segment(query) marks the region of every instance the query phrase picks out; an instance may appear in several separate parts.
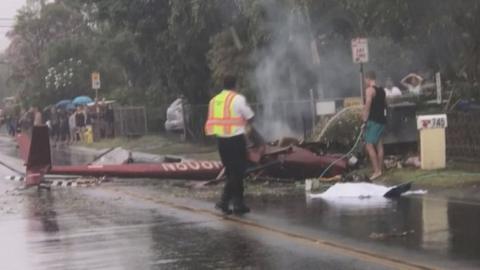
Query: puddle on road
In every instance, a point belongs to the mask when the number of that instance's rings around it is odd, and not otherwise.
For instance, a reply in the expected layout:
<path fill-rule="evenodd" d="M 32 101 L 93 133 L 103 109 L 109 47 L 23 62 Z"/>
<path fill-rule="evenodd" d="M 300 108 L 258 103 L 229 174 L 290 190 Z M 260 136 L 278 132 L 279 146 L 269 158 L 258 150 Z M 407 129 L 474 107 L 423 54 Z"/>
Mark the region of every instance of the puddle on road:
<path fill-rule="evenodd" d="M 128 269 L 229 268 L 280 268 L 287 269 L 291 266 L 303 265 L 302 269 L 316 269 L 309 264 L 302 264 L 304 258 L 295 257 L 297 261 L 280 262 L 279 258 L 292 257 L 288 250 L 272 248 L 242 230 L 215 225 L 213 229 L 207 220 L 184 222 L 162 216 L 149 210 L 122 208 L 87 199 L 67 190 L 58 190 L 51 194 L 32 192 L 24 195 L 23 209 L 16 218 L 2 219 L 1 235 L 6 237 L 1 241 L 10 245 L 0 245 L 0 254 L 22 254 L 22 267 L 40 269 L 86 269 Z M 479 266 L 480 244 L 478 205 L 469 205 L 452 202 L 418 198 L 402 198 L 382 205 L 349 207 L 329 204 L 322 200 L 306 201 L 298 196 L 288 200 L 276 198 L 248 199 L 256 214 L 265 213 L 297 225 L 337 233 L 344 236 L 386 245 L 394 245 L 410 250 L 414 249 L 431 251 L 462 262 L 466 261 Z M 385 233 L 394 231 L 415 231 L 407 236 L 375 240 L 369 238 L 371 232 Z M 17 265 L 19 257 L 0 255 L 4 265 Z"/>
<path fill-rule="evenodd" d="M 93 199 L 63 190 L 52 193 L 29 192 L 24 194 L 23 212 L 18 212 L 16 216 L 7 218 L 2 217 L 0 255 L 2 269 L 183 269 L 291 269 L 295 268 L 306 269 L 316 269 L 323 258 L 318 258 L 303 250 L 293 252 L 285 248 L 278 247 L 288 244 L 276 241 L 264 243 L 243 230 L 225 225 L 215 220 L 201 218 L 185 221 L 163 216 L 151 209 L 132 209 L 101 203 Z M 330 259 L 330 266 L 325 269 L 352 269 L 351 261 L 341 260 L 337 262 Z"/>
<path fill-rule="evenodd" d="M 94 161 L 95 155 L 86 152 L 82 152 L 70 151 L 67 146 L 59 146 L 55 148 L 52 148 L 52 163 L 55 165 L 64 165 L 79 164 L 83 164 L 88 163 Z M 10 142 L 6 141 L 0 141 L 0 151 L 5 155 L 15 157 L 19 157 L 19 150 L 16 145 Z"/>
<path fill-rule="evenodd" d="M 272 199 L 259 199 L 249 198 L 252 208 L 261 214 L 271 215 L 281 220 L 286 220 L 290 223 L 303 225 L 310 229 L 321 230 L 363 241 L 369 241 L 389 246 L 393 245 L 410 250 L 422 250 L 462 261 L 472 261 L 480 266 L 480 202 L 468 202 L 437 198 L 430 196 L 408 196 L 393 200 L 384 200 L 383 198 L 349 199 L 337 201 L 328 201 L 321 199 L 306 199 L 303 195 L 292 198 Z"/>

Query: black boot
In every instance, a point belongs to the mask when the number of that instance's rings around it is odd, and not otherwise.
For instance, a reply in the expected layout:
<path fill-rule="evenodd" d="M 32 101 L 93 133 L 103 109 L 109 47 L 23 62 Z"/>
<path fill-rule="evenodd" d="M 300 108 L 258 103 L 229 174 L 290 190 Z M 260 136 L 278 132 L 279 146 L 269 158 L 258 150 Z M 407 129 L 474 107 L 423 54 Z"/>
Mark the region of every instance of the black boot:
<path fill-rule="evenodd" d="M 233 214 L 240 215 L 242 215 L 250 212 L 250 208 L 243 204 L 236 206 L 233 208 Z"/>
<path fill-rule="evenodd" d="M 222 194 L 220 201 L 215 204 L 215 208 L 221 211 L 222 211 L 223 214 L 228 215 L 232 214 L 232 211 L 229 206 L 230 198 L 230 193 L 228 187 L 229 186 L 226 186 L 223 193 Z"/>
<path fill-rule="evenodd" d="M 236 198 L 233 203 L 233 214 L 240 215 L 242 215 L 250 212 L 250 208 L 245 205 L 244 203 L 243 196 L 240 196 Z"/>
<path fill-rule="evenodd" d="M 232 214 L 232 210 L 229 208 L 229 204 L 222 201 L 215 203 L 215 208 L 218 210 L 222 211 L 223 214 L 228 215 Z"/>
<path fill-rule="evenodd" d="M 223 214 L 228 215 L 232 214 L 232 211 L 229 206 L 231 198 L 231 184 L 228 180 L 228 178 L 227 177 L 227 181 L 225 184 L 221 197 L 220 201 L 215 204 L 215 208 L 221 211 L 222 211 Z"/>
<path fill-rule="evenodd" d="M 233 213 L 237 215 L 242 215 L 250 212 L 250 208 L 245 205 L 244 202 L 244 191 L 243 180 L 243 176 L 238 178 L 235 182 L 236 186 L 235 185 L 234 191 L 232 195 L 233 199 Z"/>

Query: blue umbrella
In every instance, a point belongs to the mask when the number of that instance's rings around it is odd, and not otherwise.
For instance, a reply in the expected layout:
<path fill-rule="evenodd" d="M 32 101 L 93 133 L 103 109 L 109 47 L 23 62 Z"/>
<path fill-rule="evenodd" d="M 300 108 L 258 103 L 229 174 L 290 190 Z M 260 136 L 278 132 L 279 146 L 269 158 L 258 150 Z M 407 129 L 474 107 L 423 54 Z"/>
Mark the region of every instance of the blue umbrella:
<path fill-rule="evenodd" d="M 62 100 L 58 102 L 57 102 L 55 106 L 57 108 L 65 108 L 72 104 L 72 101 L 70 100 Z"/>
<path fill-rule="evenodd" d="M 89 103 L 93 102 L 93 101 L 90 97 L 86 96 L 80 96 L 76 97 L 73 101 L 73 104 L 76 105 L 87 105 Z"/>
<path fill-rule="evenodd" d="M 65 108 L 67 110 L 75 110 L 76 107 L 75 106 L 73 103 L 69 103 Z"/>

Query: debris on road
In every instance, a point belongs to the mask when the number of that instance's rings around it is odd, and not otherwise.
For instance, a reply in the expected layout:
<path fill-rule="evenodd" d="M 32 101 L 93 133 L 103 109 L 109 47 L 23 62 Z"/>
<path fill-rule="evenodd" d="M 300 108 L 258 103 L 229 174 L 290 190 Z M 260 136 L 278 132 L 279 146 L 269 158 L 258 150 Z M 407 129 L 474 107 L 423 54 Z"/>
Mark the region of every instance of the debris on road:
<path fill-rule="evenodd" d="M 409 231 L 399 232 L 380 233 L 372 232 L 369 236 L 370 239 L 379 240 L 383 240 L 391 238 L 397 238 L 406 237 L 410 235 L 415 233 L 414 229 Z"/>

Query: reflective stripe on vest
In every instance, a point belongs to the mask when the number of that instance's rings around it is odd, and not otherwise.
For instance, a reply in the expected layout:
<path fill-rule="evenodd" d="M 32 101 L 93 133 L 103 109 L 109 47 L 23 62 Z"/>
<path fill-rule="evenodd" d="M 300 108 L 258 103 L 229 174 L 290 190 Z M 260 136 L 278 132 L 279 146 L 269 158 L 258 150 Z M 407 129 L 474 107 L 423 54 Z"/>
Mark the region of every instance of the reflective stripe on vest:
<path fill-rule="evenodd" d="M 209 110 L 208 119 L 205 125 L 205 131 L 206 135 L 229 136 L 235 134 L 237 128 L 245 126 L 246 121 L 241 117 L 235 113 L 233 106 L 234 99 L 237 95 L 234 91 L 224 90 L 219 94 L 212 99 L 209 104 Z"/>

